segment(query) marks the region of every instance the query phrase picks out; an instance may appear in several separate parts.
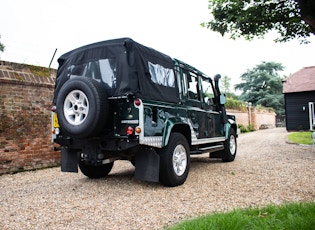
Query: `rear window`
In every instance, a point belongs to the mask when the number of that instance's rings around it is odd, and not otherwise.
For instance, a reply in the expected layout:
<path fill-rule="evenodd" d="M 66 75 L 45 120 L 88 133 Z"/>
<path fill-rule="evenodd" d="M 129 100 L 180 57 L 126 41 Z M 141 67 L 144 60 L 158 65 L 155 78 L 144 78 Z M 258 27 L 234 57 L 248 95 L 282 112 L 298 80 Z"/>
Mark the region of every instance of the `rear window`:
<path fill-rule="evenodd" d="M 117 76 L 116 63 L 115 59 L 99 59 L 101 60 L 92 61 L 81 64 L 76 65 L 72 65 L 68 67 L 67 73 L 69 77 L 73 77 L 78 76 L 86 77 L 94 79 L 99 82 L 102 82 L 105 86 L 106 89 L 112 89 L 116 88 L 116 87 Z"/>

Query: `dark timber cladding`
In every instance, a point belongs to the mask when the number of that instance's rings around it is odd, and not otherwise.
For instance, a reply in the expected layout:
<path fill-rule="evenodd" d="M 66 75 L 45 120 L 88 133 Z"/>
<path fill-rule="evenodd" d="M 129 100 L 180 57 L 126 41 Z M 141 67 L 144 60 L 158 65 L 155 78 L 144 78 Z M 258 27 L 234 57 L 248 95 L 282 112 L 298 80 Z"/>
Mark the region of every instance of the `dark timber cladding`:
<path fill-rule="evenodd" d="M 309 103 L 315 103 L 315 66 L 310 67 L 305 67 L 293 74 L 284 81 L 283 86 L 283 91 L 285 100 L 286 122 L 286 126 L 288 131 L 306 130 L 310 130 L 310 118 Z"/>
<path fill-rule="evenodd" d="M 303 92 L 291 93 L 285 94 L 285 99 L 286 121 L 286 126 L 288 131 L 301 130 L 309 130 L 309 113 L 308 102 L 314 102 L 315 100 L 315 91 L 310 91 L 308 92 Z"/>

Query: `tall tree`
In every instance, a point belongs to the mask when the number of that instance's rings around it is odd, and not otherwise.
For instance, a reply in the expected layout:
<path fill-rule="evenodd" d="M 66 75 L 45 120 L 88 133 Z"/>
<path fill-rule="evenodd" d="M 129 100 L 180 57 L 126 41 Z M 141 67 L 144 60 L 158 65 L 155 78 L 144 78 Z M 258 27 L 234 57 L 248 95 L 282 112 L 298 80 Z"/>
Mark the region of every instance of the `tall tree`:
<path fill-rule="evenodd" d="M 225 77 L 224 75 L 220 81 L 220 88 L 222 93 L 226 94 L 227 98 L 227 100 L 232 99 L 238 99 L 238 97 L 235 93 L 231 91 L 231 78 L 225 75 Z"/>
<path fill-rule="evenodd" d="M 240 100 L 251 102 L 255 105 L 261 105 L 266 107 L 270 107 L 274 108 L 277 114 L 284 114 L 284 100 L 282 92 L 282 78 L 279 74 L 280 71 L 283 71 L 284 68 L 282 64 L 274 62 L 263 62 L 252 69 L 248 70 L 244 73 L 241 76 L 242 83 L 236 84 L 235 88 L 240 90 L 243 92 L 240 96 Z"/>
<path fill-rule="evenodd" d="M 214 31 L 220 32 L 222 36 L 227 33 L 234 39 L 242 36 L 251 41 L 255 37 L 262 37 L 270 31 L 274 30 L 279 33 L 279 37 L 274 41 L 279 42 L 285 42 L 297 38 L 302 43 L 308 43 L 307 39 L 312 33 L 315 34 L 315 0 L 209 0 L 209 8 L 213 16 L 213 20 L 200 24 Z"/>
<path fill-rule="evenodd" d="M 0 41 L 0 52 L 3 52 L 5 48 L 5 47 Z M 0 34 L 0 38 L 1 40 L 1 36 Z"/>
<path fill-rule="evenodd" d="M 226 93 L 226 94 L 231 92 L 230 89 L 231 83 L 230 85 L 231 79 L 231 78 L 225 75 L 226 76 L 223 76 L 221 81 L 220 82 L 220 88 L 222 91 L 222 92 Z"/>

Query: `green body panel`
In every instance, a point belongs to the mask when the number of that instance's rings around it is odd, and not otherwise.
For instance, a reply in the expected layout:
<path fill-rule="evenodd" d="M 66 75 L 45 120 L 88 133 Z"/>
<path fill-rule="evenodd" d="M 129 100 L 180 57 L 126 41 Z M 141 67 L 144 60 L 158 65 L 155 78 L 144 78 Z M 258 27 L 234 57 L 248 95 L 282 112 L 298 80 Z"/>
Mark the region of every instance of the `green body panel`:
<path fill-rule="evenodd" d="M 167 145 L 171 132 L 173 132 L 175 126 L 177 131 L 182 132 L 189 140 L 191 143 L 191 137 L 194 136 L 198 139 L 207 139 L 224 137 L 226 139 L 228 138 L 229 130 L 231 127 L 231 123 L 222 124 L 222 114 L 219 112 L 215 112 L 210 109 L 209 110 L 191 106 L 190 100 L 181 104 L 172 104 L 142 99 L 141 104 L 142 108 L 138 107 L 134 104 L 134 100 L 126 99 L 112 100 L 113 131 L 110 136 L 113 138 L 118 138 L 127 137 L 126 131 L 129 126 L 136 130 L 136 127 L 140 127 L 144 137 L 161 137 L 161 143 L 158 147 L 163 147 Z M 134 135 L 129 137 L 129 139 L 138 140 L 142 135 L 135 133 Z M 187 103 L 190 106 L 186 106 Z"/>
<path fill-rule="evenodd" d="M 167 145 L 169 140 L 170 135 L 174 126 L 177 125 L 184 126 L 188 126 L 187 124 L 183 123 L 182 119 L 178 117 L 175 117 L 168 119 L 165 124 L 163 135 L 162 141 L 162 145 L 163 147 Z"/>

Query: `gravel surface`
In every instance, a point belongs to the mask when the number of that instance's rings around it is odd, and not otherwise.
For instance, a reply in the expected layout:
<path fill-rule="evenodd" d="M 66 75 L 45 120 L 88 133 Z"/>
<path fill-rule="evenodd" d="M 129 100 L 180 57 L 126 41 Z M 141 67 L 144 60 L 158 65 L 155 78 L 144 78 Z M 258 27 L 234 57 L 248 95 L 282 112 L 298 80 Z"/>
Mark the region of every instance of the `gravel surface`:
<path fill-rule="evenodd" d="M 117 161 L 111 173 L 105 179 L 91 180 L 81 174 L 61 173 L 59 168 L 55 168 L 0 176 L 0 229 L 161 229 L 166 226 L 171 225 L 186 218 L 194 217 L 216 211 L 226 211 L 241 207 L 254 207 L 293 201 L 315 201 L 315 146 L 301 146 L 286 143 L 287 133 L 283 127 L 240 135 L 238 139 L 238 154 L 235 161 L 230 163 L 223 163 L 217 160 L 208 158 L 206 154 L 193 157 L 189 176 L 184 185 L 173 188 L 164 187 L 157 183 L 143 182 L 133 179 L 134 168 L 129 162 Z"/>

